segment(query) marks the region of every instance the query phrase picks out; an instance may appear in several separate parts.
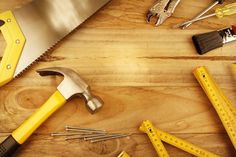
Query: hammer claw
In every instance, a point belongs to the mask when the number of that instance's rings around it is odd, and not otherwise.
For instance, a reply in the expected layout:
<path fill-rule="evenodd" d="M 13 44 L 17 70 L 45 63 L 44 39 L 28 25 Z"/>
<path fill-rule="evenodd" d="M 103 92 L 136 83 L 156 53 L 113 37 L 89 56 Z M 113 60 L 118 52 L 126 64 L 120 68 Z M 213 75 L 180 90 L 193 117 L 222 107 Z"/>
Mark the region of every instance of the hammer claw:
<path fill-rule="evenodd" d="M 100 98 L 96 97 L 92 95 L 88 84 L 84 82 L 78 74 L 74 71 L 70 69 L 61 67 L 51 67 L 53 68 L 48 68 L 37 70 L 37 71 L 41 76 L 45 76 L 54 75 L 64 76 L 64 80 L 61 83 L 57 88 L 66 99 L 68 99 L 72 97 L 72 96 L 79 95 L 83 97 L 86 101 L 86 106 L 91 113 L 93 113 L 97 110 L 101 108 L 103 103 Z"/>

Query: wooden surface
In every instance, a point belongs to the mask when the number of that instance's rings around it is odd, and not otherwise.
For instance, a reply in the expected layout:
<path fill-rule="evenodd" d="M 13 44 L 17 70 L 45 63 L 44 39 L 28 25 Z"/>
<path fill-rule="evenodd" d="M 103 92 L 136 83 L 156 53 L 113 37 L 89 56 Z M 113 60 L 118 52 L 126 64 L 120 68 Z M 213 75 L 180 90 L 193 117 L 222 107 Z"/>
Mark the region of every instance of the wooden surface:
<path fill-rule="evenodd" d="M 88 113 L 82 100 L 75 98 L 69 102 L 41 126 L 37 131 L 17 153 L 17 157 L 65 156 L 76 157 L 114 157 L 124 150 L 134 157 L 153 157 L 157 156 L 147 137 L 137 130 L 143 120 L 147 119 L 152 120 L 156 127 L 180 137 L 217 154 L 223 157 L 235 157 L 236 153 L 214 109 L 195 79 L 192 72 L 197 66 L 206 66 L 232 102 L 236 103 L 236 84 L 230 67 L 236 58 L 236 43 L 231 43 L 202 56 L 198 56 L 191 41 L 192 35 L 222 28 L 233 24 L 236 20 L 236 15 L 222 19 L 212 18 L 195 24 L 188 30 L 171 29 L 173 25 L 188 19 L 192 17 L 213 1 L 211 0 L 192 1 L 182 0 L 173 17 L 169 19 L 160 27 L 156 28 L 152 25 L 145 23 L 144 16 L 148 8 L 153 4 L 154 0 L 111 0 L 113 1 L 87 21 L 77 30 L 60 43 L 50 55 L 44 58 L 32 67 L 18 79 L 0 89 L 0 140 L 2 140 L 16 128 L 54 92 L 61 79 L 57 77 L 49 77 L 41 78 L 34 70 L 54 66 L 62 66 L 72 68 L 78 72 L 87 83 L 91 85 L 93 92 L 102 97 L 105 103 L 104 108 L 96 114 L 92 115 Z M 64 131 L 64 125 L 71 125 L 94 128 L 100 128 L 112 131 L 126 133 L 138 133 L 128 138 L 94 144 L 80 141 L 66 141 L 62 138 L 51 138 L 48 133 Z M 0 12 L 20 6 L 30 0 L 0 0 Z M 180 157 L 189 157 L 190 155 L 171 146 L 165 145 L 171 156 Z M 1 36 L 0 41 L 1 53 L 4 48 L 4 40 Z M 228 0 L 228 4 L 234 0 Z"/>

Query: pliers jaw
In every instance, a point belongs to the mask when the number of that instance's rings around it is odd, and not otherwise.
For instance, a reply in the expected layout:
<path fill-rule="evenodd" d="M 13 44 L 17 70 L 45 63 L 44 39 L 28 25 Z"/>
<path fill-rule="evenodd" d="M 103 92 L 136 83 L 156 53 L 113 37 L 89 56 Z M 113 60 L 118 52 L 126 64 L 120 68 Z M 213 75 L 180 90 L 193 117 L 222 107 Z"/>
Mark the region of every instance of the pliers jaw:
<path fill-rule="evenodd" d="M 151 12 L 150 9 L 146 15 L 146 21 L 149 23 L 150 22 L 152 17 L 156 15 L 152 13 L 154 12 Z"/>
<path fill-rule="evenodd" d="M 160 14 L 157 20 L 155 25 L 158 26 L 159 26 L 165 22 L 169 17 L 171 17 L 172 14 L 169 14 L 168 12 L 164 12 Z"/>
<path fill-rule="evenodd" d="M 167 12 L 159 13 L 161 14 L 154 13 L 150 11 L 148 11 L 148 13 L 146 15 L 146 20 L 149 24 L 150 22 L 152 17 L 157 17 L 157 19 L 155 25 L 158 26 L 164 23 L 165 20 L 171 16 L 170 14 L 167 14 Z"/>
<path fill-rule="evenodd" d="M 158 0 L 149 10 L 146 15 L 146 20 L 148 23 L 150 22 L 152 17 L 157 17 L 156 26 L 158 26 L 165 22 L 166 20 L 167 19 L 173 14 L 176 8 L 180 1 L 181 0 Z"/>

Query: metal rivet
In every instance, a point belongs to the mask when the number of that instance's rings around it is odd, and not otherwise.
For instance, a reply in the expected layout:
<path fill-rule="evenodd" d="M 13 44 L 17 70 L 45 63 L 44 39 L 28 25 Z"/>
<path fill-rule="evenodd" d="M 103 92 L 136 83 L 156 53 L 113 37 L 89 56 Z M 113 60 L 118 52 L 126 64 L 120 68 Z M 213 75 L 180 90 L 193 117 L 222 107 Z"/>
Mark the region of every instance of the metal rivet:
<path fill-rule="evenodd" d="M 14 42 L 17 44 L 21 43 L 20 42 L 20 40 L 18 39 Z"/>
<path fill-rule="evenodd" d="M 7 69 L 11 69 L 11 65 L 9 63 L 7 66 Z"/>
<path fill-rule="evenodd" d="M 7 19 L 7 22 L 11 22 L 11 19 Z"/>

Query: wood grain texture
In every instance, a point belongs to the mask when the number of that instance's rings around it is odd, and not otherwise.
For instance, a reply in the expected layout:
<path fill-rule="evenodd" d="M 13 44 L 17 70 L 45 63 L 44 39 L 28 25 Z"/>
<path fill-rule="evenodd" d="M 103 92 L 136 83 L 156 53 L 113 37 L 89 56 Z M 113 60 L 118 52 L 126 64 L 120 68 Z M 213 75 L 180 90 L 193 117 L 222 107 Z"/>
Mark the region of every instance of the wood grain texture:
<path fill-rule="evenodd" d="M 103 99 L 105 104 L 102 110 L 96 114 L 90 115 L 84 106 L 84 102 L 79 99 L 74 99 L 69 102 L 43 124 L 22 148 L 17 152 L 16 156 L 23 157 L 58 156 L 63 157 L 67 156 L 76 157 L 92 156 L 97 157 L 114 157 L 124 150 L 134 157 L 153 157 L 157 156 L 150 142 L 146 136 L 137 130 L 143 120 L 148 119 L 152 120 L 156 127 L 182 138 L 224 157 L 235 157 L 236 153 L 214 109 L 191 72 L 198 66 L 206 66 L 229 98 L 236 104 L 236 89 L 235 80 L 230 67 L 236 58 L 235 52 L 236 44 L 231 43 L 202 56 L 197 55 L 191 41 L 191 35 L 221 28 L 231 25 L 236 19 L 235 15 L 221 19 L 213 18 L 196 23 L 187 30 L 176 30 L 170 28 L 175 24 L 191 18 L 205 7 L 212 2 L 211 0 L 199 1 L 182 0 L 174 15 L 161 26 L 157 28 L 150 24 L 145 23 L 144 16 L 148 8 L 153 4 L 154 0 L 112 0 L 112 2 L 83 24 L 63 41 L 57 45 L 52 53 L 41 60 L 20 77 L 9 84 L 0 89 L 0 142 L 8 135 L 39 107 L 43 104 L 54 91 L 61 80 L 59 77 L 49 77 L 41 78 L 34 70 L 54 66 L 63 66 L 75 69 L 87 83 L 91 85 L 92 91 Z M 59 132 L 64 130 L 64 126 L 69 124 L 78 126 L 105 129 L 110 131 L 136 134 L 128 138 L 95 144 L 79 141 L 66 141 L 61 138 L 53 138 L 48 135 L 52 132 Z M 0 0 L 0 11 L 19 7 L 31 0 Z M 166 144 L 167 149 L 171 156 L 180 157 L 189 157 L 190 155 Z M 3 51 L 5 41 L 1 36 L 0 41 L 0 50 Z M 228 0 L 228 4 L 234 0 Z"/>

